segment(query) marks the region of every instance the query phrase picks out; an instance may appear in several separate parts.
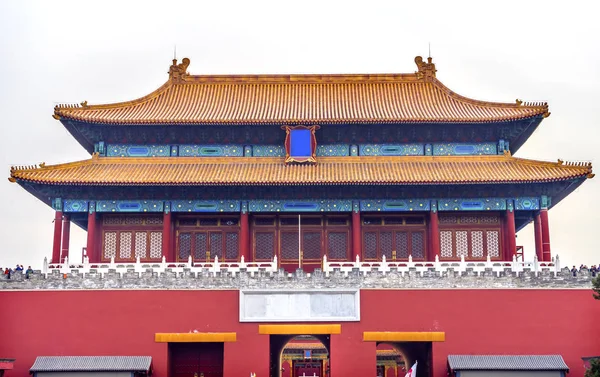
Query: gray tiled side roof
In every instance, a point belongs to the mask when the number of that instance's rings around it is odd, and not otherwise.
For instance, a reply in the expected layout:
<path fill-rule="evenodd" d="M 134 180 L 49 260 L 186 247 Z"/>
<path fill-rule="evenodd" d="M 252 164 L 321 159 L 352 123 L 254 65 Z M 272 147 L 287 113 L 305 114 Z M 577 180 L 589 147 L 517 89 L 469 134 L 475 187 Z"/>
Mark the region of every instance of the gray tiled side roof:
<path fill-rule="evenodd" d="M 152 358 L 149 356 L 49 356 L 38 356 L 30 369 L 30 373 L 37 372 L 79 371 L 118 371 L 141 372 L 149 372 L 151 367 Z"/>
<path fill-rule="evenodd" d="M 568 367 L 560 355 L 448 355 L 448 363 L 451 370 L 544 370 L 569 371 Z"/>

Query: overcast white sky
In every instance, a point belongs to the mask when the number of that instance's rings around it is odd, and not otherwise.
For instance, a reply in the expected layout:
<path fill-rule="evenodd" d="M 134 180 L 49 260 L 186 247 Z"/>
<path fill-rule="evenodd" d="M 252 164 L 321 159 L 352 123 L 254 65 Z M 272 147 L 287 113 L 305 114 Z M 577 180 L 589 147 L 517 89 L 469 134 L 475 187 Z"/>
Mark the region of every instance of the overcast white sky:
<path fill-rule="evenodd" d="M 44 162 L 52 164 L 90 158 L 84 150 L 52 116 L 54 104 L 87 101 L 91 104 L 130 100 L 149 93 L 166 81 L 175 43 L 179 59 L 189 56 L 191 74 L 302 73 L 402 73 L 415 71 L 414 56 L 427 55 L 429 42 L 440 80 L 457 93 L 481 100 L 512 102 L 518 97 L 527 101 L 549 101 L 551 113 L 516 156 L 546 160 L 599 161 L 600 51 L 598 47 L 598 2 L 564 1 L 410 1 L 226 1 L 43 1 L 4 0 L 0 2 L 0 144 L 5 177 L 9 177 L 9 166 Z M 5 181 L 0 186 L 3 209 L 0 215 L 0 267 L 22 264 L 40 268 L 44 257 L 52 255 L 53 211 L 17 185 Z M 550 212 L 552 255 L 560 254 L 563 264 L 598 264 L 599 201 L 600 177 L 588 181 Z M 85 245 L 85 232 L 73 225 L 70 247 L 76 261 Z M 525 246 L 527 259 L 533 258 L 533 231 L 530 225 L 518 234 L 517 244 Z"/>

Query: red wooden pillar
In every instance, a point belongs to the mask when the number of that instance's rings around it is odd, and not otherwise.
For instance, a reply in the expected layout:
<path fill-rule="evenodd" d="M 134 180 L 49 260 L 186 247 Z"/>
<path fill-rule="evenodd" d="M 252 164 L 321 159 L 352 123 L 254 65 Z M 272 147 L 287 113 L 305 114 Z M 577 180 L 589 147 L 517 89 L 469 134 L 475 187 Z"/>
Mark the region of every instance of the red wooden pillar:
<path fill-rule="evenodd" d="M 61 255 L 60 257 L 61 263 L 64 262 L 65 258 L 69 258 L 69 253 L 70 231 L 70 220 L 69 215 L 63 215 L 62 234 L 62 242 Z"/>
<path fill-rule="evenodd" d="M 239 256 L 241 261 L 242 255 L 246 263 L 250 262 L 250 253 L 249 240 L 250 236 L 249 223 L 249 216 L 247 210 L 247 206 L 244 202 L 242 205 L 242 209 L 240 217 L 240 254 Z"/>
<path fill-rule="evenodd" d="M 98 263 L 101 259 L 99 255 L 97 257 L 95 248 L 96 244 L 96 230 L 97 226 L 96 223 L 96 219 L 95 202 L 90 202 L 89 205 L 88 217 L 87 232 L 87 241 L 86 252 L 88 259 L 90 263 Z"/>
<path fill-rule="evenodd" d="M 542 229 L 540 215 L 538 212 L 534 217 L 534 228 L 535 244 L 535 248 L 536 254 L 538 261 L 543 261 L 543 254 L 542 233 Z"/>
<path fill-rule="evenodd" d="M 542 239 L 542 256 L 543 256 L 542 260 L 547 262 L 551 261 L 550 235 L 549 232 L 548 212 L 547 208 L 542 208 L 540 211 L 540 216 Z"/>
<path fill-rule="evenodd" d="M 431 256 L 430 254 L 430 260 L 434 261 L 436 256 L 439 256 L 440 252 L 440 242 L 439 223 L 439 219 L 437 209 L 437 205 L 436 201 L 432 201 L 431 205 L 430 218 L 430 227 L 429 232 Z"/>
<path fill-rule="evenodd" d="M 162 243 L 162 255 L 166 258 L 168 262 L 176 262 L 176 257 L 174 251 L 172 247 L 171 237 L 172 233 L 171 231 L 172 227 L 172 217 L 170 209 L 170 203 L 165 203 L 165 207 L 163 215 L 163 220 Z"/>
<path fill-rule="evenodd" d="M 351 217 L 352 223 L 352 260 L 353 262 L 356 258 L 357 255 L 362 262 L 363 259 L 362 253 L 361 236 L 361 225 L 359 203 L 354 201 L 353 205 L 352 218 Z"/>
<path fill-rule="evenodd" d="M 54 223 L 54 235 L 53 246 L 52 259 L 51 263 L 60 263 L 61 244 L 62 228 L 62 220 L 63 214 L 61 210 L 56 210 L 55 214 Z"/>
<path fill-rule="evenodd" d="M 507 209 L 505 218 L 506 222 L 506 232 L 507 252 L 506 259 L 511 261 L 516 254 L 516 232 L 514 210 L 511 208 Z"/>

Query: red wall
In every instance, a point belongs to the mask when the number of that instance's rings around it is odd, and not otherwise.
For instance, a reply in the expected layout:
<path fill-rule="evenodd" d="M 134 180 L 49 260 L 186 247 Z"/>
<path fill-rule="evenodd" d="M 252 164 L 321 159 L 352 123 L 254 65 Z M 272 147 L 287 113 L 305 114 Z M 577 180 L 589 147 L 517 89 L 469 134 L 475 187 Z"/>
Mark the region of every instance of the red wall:
<path fill-rule="evenodd" d="M 153 357 L 156 377 L 167 377 L 167 344 L 154 342 L 155 332 L 237 332 L 237 342 L 225 344 L 225 377 L 247 376 L 254 371 L 258 377 L 268 376 L 269 350 L 269 336 L 258 334 L 258 324 L 238 323 L 238 291 L 229 291 L 103 290 L 99 291 L 1 291 L 0 299 L 4 307 L 0 316 L 0 358 L 16 358 L 15 369 L 6 373 L 7 377 L 25 376 L 37 356 L 66 355 L 149 355 Z M 362 341 L 362 331 L 445 331 L 447 341 L 433 344 L 434 376 L 445 376 L 447 354 L 561 354 L 571 369 L 570 377 L 582 377 L 584 372 L 581 357 L 600 354 L 600 302 L 592 298 L 591 290 L 362 290 L 361 295 L 361 323 L 343 323 L 341 335 L 331 335 L 331 376 L 375 375 L 376 343 Z"/>

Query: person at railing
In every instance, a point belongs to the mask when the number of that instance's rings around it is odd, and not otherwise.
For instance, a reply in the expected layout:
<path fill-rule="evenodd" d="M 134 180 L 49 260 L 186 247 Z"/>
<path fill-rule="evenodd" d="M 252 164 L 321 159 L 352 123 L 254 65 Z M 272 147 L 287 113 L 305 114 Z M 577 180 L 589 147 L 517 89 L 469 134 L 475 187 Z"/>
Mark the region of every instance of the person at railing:
<path fill-rule="evenodd" d="M 11 273 L 12 271 L 8 268 L 7 267 L 4 271 L 4 275 L 5 275 L 7 279 L 10 279 Z"/>
<path fill-rule="evenodd" d="M 577 269 L 575 265 L 573 265 L 572 269 L 570 271 L 575 278 L 577 275 L 578 270 Z"/>
<path fill-rule="evenodd" d="M 26 279 L 29 279 L 30 275 L 32 275 L 34 272 L 32 268 L 30 267 L 32 266 L 28 266 L 28 268 L 25 273 L 26 277 Z"/>

